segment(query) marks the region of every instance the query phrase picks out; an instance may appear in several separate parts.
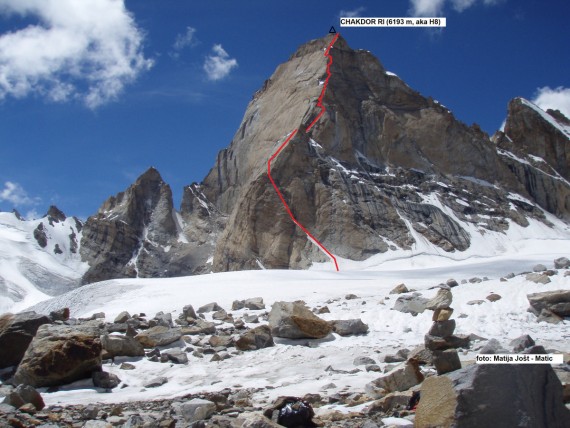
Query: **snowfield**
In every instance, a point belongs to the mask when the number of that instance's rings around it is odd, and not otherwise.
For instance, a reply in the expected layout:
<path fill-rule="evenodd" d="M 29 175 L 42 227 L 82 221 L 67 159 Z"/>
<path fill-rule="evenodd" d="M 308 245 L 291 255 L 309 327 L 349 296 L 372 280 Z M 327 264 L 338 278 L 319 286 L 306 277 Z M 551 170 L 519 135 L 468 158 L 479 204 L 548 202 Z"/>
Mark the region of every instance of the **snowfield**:
<path fill-rule="evenodd" d="M 224 388 L 263 388 L 252 396 L 257 403 L 268 402 L 281 395 L 301 396 L 307 393 L 323 393 L 323 387 L 329 385 L 325 393 L 344 392 L 363 392 L 366 384 L 381 374 L 362 370 L 354 374 L 338 373 L 326 370 L 330 365 L 335 370 L 349 371 L 354 369 L 353 360 L 361 355 L 371 357 L 383 368 L 384 356 L 405 348 L 412 349 L 421 343 L 431 324 L 431 310 L 415 316 L 391 310 L 398 296 L 388 294 L 400 282 L 429 298 L 436 294 L 434 287 L 450 278 L 460 282 L 476 276 L 489 279 L 479 283 L 466 283 L 453 288 L 453 317 L 457 322 L 456 334 L 475 334 L 488 339 L 495 338 L 508 350 L 510 340 L 527 333 L 547 349 L 570 353 L 570 332 L 567 321 L 556 325 L 536 322 L 536 317 L 527 311 L 529 293 L 570 288 L 570 279 L 562 269 L 545 285 L 529 282 L 519 273 L 531 271 L 538 262 L 552 268 L 554 259 L 569 254 L 569 239 L 563 235 L 558 239 L 527 239 L 516 244 L 518 250 L 494 257 L 457 260 L 431 254 L 399 258 L 374 265 L 369 260 L 357 270 L 357 263 L 344 260 L 339 273 L 330 271 L 330 263 L 319 266 L 323 270 L 295 271 L 269 270 L 233 272 L 169 279 L 130 279 L 106 281 L 85 286 L 32 307 L 40 313 L 69 306 L 72 317 L 86 317 L 98 312 L 104 312 L 109 323 L 121 312 L 144 313 L 151 319 L 158 311 L 171 312 L 175 319 L 185 305 L 191 304 L 196 308 L 214 301 L 239 319 L 245 310 L 231 311 L 232 301 L 262 296 L 268 312 L 273 302 L 304 300 L 310 308 L 328 306 L 332 313 L 319 315 L 326 320 L 360 318 L 370 327 L 366 336 L 341 337 L 335 334 L 326 339 L 295 341 L 276 339 L 276 347 L 242 353 L 220 362 L 210 362 L 210 354 L 199 359 L 188 352 L 189 363 L 185 365 L 151 362 L 144 358 L 119 358 L 104 364 L 104 370 L 118 375 L 123 384 L 108 394 L 94 388 L 90 379 L 59 388 L 57 392 L 40 389 L 47 404 L 78 404 L 171 398 L 178 395 L 220 390 Z M 473 342 L 470 350 L 459 351 L 462 362 L 471 361 L 485 341 Z M 166 376 L 169 382 L 157 388 L 143 388 L 145 382 L 160 376 Z M 129 371 L 119 369 L 120 363 L 130 361 L 137 369 Z M 492 303 L 485 298 L 493 291 L 503 298 Z M 193 346 L 181 341 L 163 349 Z M 503 283 L 500 278 L 512 272 L 518 275 Z M 470 300 L 485 300 L 482 305 L 467 305 Z M 356 299 L 344 299 L 350 293 L 357 295 Z M 260 315 L 266 311 L 246 311 Z M 211 312 L 205 318 L 211 320 Z"/>

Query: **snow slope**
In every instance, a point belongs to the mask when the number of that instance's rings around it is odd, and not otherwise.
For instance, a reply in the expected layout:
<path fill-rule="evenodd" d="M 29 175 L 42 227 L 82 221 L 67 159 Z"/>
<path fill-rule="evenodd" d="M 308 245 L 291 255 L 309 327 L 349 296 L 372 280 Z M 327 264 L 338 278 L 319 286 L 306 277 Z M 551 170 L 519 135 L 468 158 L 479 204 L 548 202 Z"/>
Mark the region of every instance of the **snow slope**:
<path fill-rule="evenodd" d="M 30 305 L 67 291 L 80 285 L 80 280 L 87 267 L 80 259 L 77 248 L 75 253 L 72 252 L 70 235 L 75 233 L 75 239 L 78 243 L 82 236 L 75 218 L 68 218 L 63 221 L 54 221 L 50 223 L 47 217 L 36 220 L 20 220 L 12 213 L 0 212 L 0 313 L 20 310 Z M 34 231 L 42 222 L 48 244 L 42 249 L 34 237 Z M 56 251 L 56 244 L 61 252 Z"/>
<path fill-rule="evenodd" d="M 271 400 L 280 395 L 299 395 L 322 392 L 322 387 L 333 382 L 336 386 L 327 390 L 328 395 L 338 391 L 363 392 L 364 385 L 380 375 L 362 370 L 354 374 L 332 373 L 327 367 L 348 371 L 354 369 L 353 360 L 359 356 L 369 356 L 383 366 L 383 357 L 405 347 L 411 349 L 423 342 L 423 337 L 431 325 L 431 310 L 417 316 L 391 311 L 397 296 L 388 294 L 394 286 L 402 282 L 419 291 L 426 297 L 432 297 L 438 290 L 430 288 L 450 278 L 460 281 L 475 276 L 490 278 L 478 284 L 467 283 L 453 288 L 453 318 L 457 320 L 456 334 L 473 333 L 486 338 L 496 338 L 507 348 L 510 340 L 523 334 L 530 334 L 540 345 L 560 351 L 570 352 L 570 334 L 567 321 L 557 325 L 536 322 L 536 317 L 526 311 L 528 306 L 527 293 L 570 288 L 570 278 L 561 271 L 546 286 L 525 281 L 524 274 L 502 283 L 499 278 L 511 272 L 531 271 L 536 262 L 552 268 L 554 258 L 570 255 L 570 239 L 528 238 L 516 244 L 510 251 L 498 256 L 460 260 L 431 255 L 396 259 L 375 265 L 368 261 L 365 270 L 345 269 L 338 272 L 312 270 L 308 271 L 267 270 L 234 272 L 171 279 L 129 279 L 108 281 L 88 285 L 37 305 L 32 309 L 45 312 L 66 306 L 70 307 L 72 316 L 81 317 L 103 311 L 110 322 L 120 311 L 127 310 L 132 314 L 143 312 L 152 318 L 158 311 L 171 312 L 175 319 L 184 305 L 191 304 L 196 308 L 214 300 L 229 312 L 233 300 L 262 296 L 269 310 L 274 301 L 304 300 L 310 308 L 327 305 L 332 313 L 321 315 L 326 320 L 360 318 L 371 327 L 368 336 L 342 337 L 335 335 L 329 339 L 314 341 L 289 341 L 276 339 L 276 347 L 244 353 L 220 362 L 210 362 L 208 354 L 202 359 L 189 355 L 189 365 L 160 364 L 141 358 L 116 358 L 114 363 L 105 363 L 104 370 L 117 374 L 126 386 L 116 388 L 110 394 L 101 394 L 89 380 L 77 382 L 54 392 L 41 391 L 46 403 L 82 403 L 145 400 L 230 388 L 264 388 L 253 396 L 256 403 Z M 164 386 L 146 390 L 143 383 L 158 376 L 165 376 L 170 380 Z M 493 291 L 503 298 L 493 303 L 487 301 L 480 305 L 467 305 L 470 300 L 484 300 Z M 463 361 L 473 360 L 474 354 L 483 342 L 475 342 L 472 350 L 459 353 Z M 119 370 L 122 361 L 131 361 L 137 368 L 131 371 Z M 245 310 L 232 311 L 235 319 L 242 316 Z M 357 294 L 357 299 L 345 300 L 347 293 Z M 176 343 L 171 346 L 186 347 L 191 343 Z"/>

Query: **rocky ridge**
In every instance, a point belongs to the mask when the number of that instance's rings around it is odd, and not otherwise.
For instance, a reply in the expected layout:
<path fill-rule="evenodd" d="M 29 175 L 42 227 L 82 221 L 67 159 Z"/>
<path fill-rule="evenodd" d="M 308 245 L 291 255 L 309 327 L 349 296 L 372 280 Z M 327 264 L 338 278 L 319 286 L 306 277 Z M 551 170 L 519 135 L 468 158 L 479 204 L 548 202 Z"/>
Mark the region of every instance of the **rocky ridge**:
<path fill-rule="evenodd" d="M 566 120 L 560 113 L 544 112 L 522 99 L 512 100 L 504 132 L 497 133 L 492 139 L 475 125 L 469 127 L 457 120 L 449 110 L 431 98 L 425 98 L 383 67 L 369 52 L 351 49 L 341 36 L 330 51 L 332 57 L 331 76 L 323 101 L 327 111 L 308 133 L 299 132 L 272 163 L 272 174 L 297 219 L 336 255 L 353 260 L 365 260 L 372 255 L 397 250 L 408 250 L 421 239 L 449 253 L 469 250 L 474 234 L 508 233 L 510 225 L 528 226 L 530 218 L 548 224 L 543 209 L 567 220 L 570 214 Z M 302 45 L 255 93 L 230 146 L 219 153 L 215 164 L 202 183 L 185 187 L 179 215 L 172 206 L 170 189 L 153 168 L 148 171 L 128 190 L 108 200 L 86 224 L 81 254 L 91 267 L 83 282 L 130 276 L 176 276 L 214 271 L 268 268 L 304 268 L 327 259 L 290 220 L 268 180 L 266 168 L 268 159 L 291 130 L 304 130 L 320 111 L 316 105 L 326 74 L 326 58 L 322 55 L 332 38 L 328 36 Z"/>

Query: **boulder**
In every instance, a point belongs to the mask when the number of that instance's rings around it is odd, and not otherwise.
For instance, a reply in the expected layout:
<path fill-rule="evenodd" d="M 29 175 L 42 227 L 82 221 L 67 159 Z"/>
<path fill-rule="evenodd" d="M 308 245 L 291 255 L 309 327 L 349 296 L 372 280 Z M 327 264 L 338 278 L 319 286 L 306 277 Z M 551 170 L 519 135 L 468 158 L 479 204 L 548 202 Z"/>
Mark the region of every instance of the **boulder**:
<path fill-rule="evenodd" d="M 243 318 L 245 322 L 250 323 L 259 323 L 259 318 L 257 315 L 249 314 L 245 314 Z"/>
<path fill-rule="evenodd" d="M 380 398 L 391 392 L 400 391 L 405 391 L 416 385 L 420 384 L 424 379 L 424 375 L 419 371 L 419 362 L 410 358 L 403 367 L 397 368 L 385 375 L 367 384 L 365 388 L 367 395 L 374 398 Z"/>
<path fill-rule="evenodd" d="M 503 354 L 508 353 L 508 351 L 502 347 L 502 346 L 499 341 L 495 339 L 491 339 L 479 350 L 479 354 Z"/>
<path fill-rule="evenodd" d="M 187 305 L 183 307 L 181 316 L 182 314 L 185 320 L 189 318 L 192 319 L 198 319 L 198 317 L 192 305 Z"/>
<path fill-rule="evenodd" d="M 450 288 L 457 287 L 459 285 L 457 281 L 454 279 L 448 279 L 446 282 L 446 286 L 447 284 Z"/>
<path fill-rule="evenodd" d="M 442 351 L 434 351 L 433 356 L 433 364 L 435 367 L 438 375 L 440 375 L 460 369 L 461 369 L 461 363 L 457 351 L 454 349 L 449 349 Z"/>
<path fill-rule="evenodd" d="M 550 365 L 529 365 L 475 364 L 442 376 L 429 377 L 422 384 L 420 401 L 416 411 L 415 426 L 419 428 L 436 427 L 509 427 L 524 426 L 529 427 L 560 428 L 570 426 L 570 411 L 564 406 L 562 398 L 562 386 Z"/>
<path fill-rule="evenodd" d="M 157 326 L 151 328 L 136 335 L 135 338 L 144 348 L 153 348 L 159 346 L 164 346 L 172 343 L 180 339 L 182 335 L 182 330 L 179 328 L 171 328 L 164 326 Z"/>
<path fill-rule="evenodd" d="M 132 357 L 143 356 L 145 355 L 143 346 L 139 341 L 132 337 L 115 335 L 102 335 L 100 338 L 102 347 L 107 353 L 110 358 L 113 358 L 117 356 L 125 356 Z"/>
<path fill-rule="evenodd" d="M 65 321 L 69 320 L 70 316 L 70 312 L 69 308 L 63 308 L 58 310 L 50 312 L 49 317 L 52 321 Z"/>
<path fill-rule="evenodd" d="M 437 336 L 438 337 L 446 338 L 452 335 L 455 330 L 456 324 L 456 320 L 448 320 L 446 321 L 434 321 L 427 335 Z"/>
<path fill-rule="evenodd" d="M 165 377 L 158 377 L 152 379 L 146 383 L 144 385 L 145 388 L 155 388 L 163 385 L 167 383 L 169 378 Z"/>
<path fill-rule="evenodd" d="M 487 300 L 491 302 L 495 302 L 501 299 L 503 297 L 496 293 L 490 293 L 486 298 Z"/>
<path fill-rule="evenodd" d="M 329 322 L 332 327 L 333 331 L 341 336 L 347 336 L 367 334 L 369 329 L 367 324 L 363 323 L 361 319 L 351 319 L 347 320 L 336 320 Z"/>
<path fill-rule="evenodd" d="M 198 314 L 212 312 L 218 311 L 222 309 L 216 302 L 212 302 L 212 303 L 207 304 L 200 307 L 197 311 Z"/>
<path fill-rule="evenodd" d="M 212 315 L 212 319 L 214 320 L 221 321 L 226 321 L 224 320 L 228 319 L 228 312 L 223 309 L 217 311 Z"/>
<path fill-rule="evenodd" d="M 525 279 L 532 282 L 539 284 L 546 284 L 551 282 L 549 276 L 544 273 L 539 273 L 533 272 L 535 273 L 530 273 L 526 275 Z"/>
<path fill-rule="evenodd" d="M 91 376 L 94 371 L 101 371 L 101 355 L 102 347 L 99 337 L 100 333 L 99 329 L 86 327 L 57 325 L 41 325 L 24 356 L 14 376 L 14 383 L 31 385 L 35 387 L 58 386 Z"/>
<path fill-rule="evenodd" d="M 440 288 L 435 296 L 426 303 L 426 309 L 432 310 L 443 309 L 449 308 L 452 302 L 453 297 L 451 291 L 447 289 Z"/>
<path fill-rule="evenodd" d="M 409 291 L 405 284 L 404 285 L 403 283 L 396 286 L 391 290 L 389 294 L 397 294 L 408 293 Z"/>
<path fill-rule="evenodd" d="M 545 265 L 541 264 L 538 264 L 533 267 L 533 272 L 543 272 L 547 270 L 547 267 Z"/>
<path fill-rule="evenodd" d="M 570 290 L 554 290 L 556 291 L 551 291 L 529 294 L 527 297 L 534 313 L 538 315 L 544 309 L 545 309 L 561 317 L 566 317 L 570 316 Z"/>
<path fill-rule="evenodd" d="M 228 335 L 214 335 L 212 336 L 211 336 L 208 342 L 213 348 L 220 347 L 226 347 L 233 346 L 234 342 L 234 340 L 232 336 Z"/>
<path fill-rule="evenodd" d="M 319 339 L 325 337 L 332 332 L 332 327 L 325 321 L 313 314 L 307 307 L 300 303 L 294 302 L 274 302 L 268 318 L 268 324 L 274 337 L 279 337 L 291 339 L 301 339 L 305 338 L 314 339 Z"/>
<path fill-rule="evenodd" d="M 119 313 L 115 319 L 114 318 L 114 323 L 122 324 L 127 322 L 131 317 L 131 316 L 128 311 L 124 311 L 120 313 Z"/>
<path fill-rule="evenodd" d="M 114 374 L 102 371 L 98 372 L 93 372 L 92 377 L 93 383 L 95 387 L 107 389 L 112 389 L 118 386 L 121 382 L 118 376 Z"/>
<path fill-rule="evenodd" d="M 182 334 L 187 335 L 210 334 L 215 334 L 216 330 L 215 324 L 211 322 L 208 322 L 199 318 L 188 326 L 182 327 L 181 330 Z"/>
<path fill-rule="evenodd" d="M 261 310 L 265 309 L 265 305 L 262 297 L 256 297 L 254 298 L 250 298 L 245 300 L 244 304 L 245 308 L 249 309 L 250 310 Z"/>
<path fill-rule="evenodd" d="M 535 345 L 535 341 L 528 335 L 524 335 L 512 340 L 509 344 L 515 353 L 522 352 L 522 351 Z"/>
<path fill-rule="evenodd" d="M 189 360 L 186 353 L 179 350 L 172 350 L 174 351 L 170 351 L 162 353 L 168 360 L 175 364 L 187 364 Z"/>
<path fill-rule="evenodd" d="M 561 257 L 554 260 L 554 265 L 555 269 L 569 269 L 570 267 L 570 259 L 569 259 L 566 257 Z"/>
<path fill-rule="evenodd" d="M 416 360 L 421 364 L 426 364 L 430 365 L 433 364 L 433 351 L 429 350 L 424 345 L 420 345 L 412 350 L 409 355 L 408 358 Z"/>
<path fill-rule="evenodd" d="M 412 293 L 412 294 L 401 296 L 397 299 L 392 309 L 405 313 L 409 313 L 415 316 L 416 315 L 424 312 L 429 301 L 429 299 L 422 297 L 420 293 Z"/>
<path fill-rule="evenodd" d="M 372 365 L 376 364 L 376 361 L 370 357 L 362 356 L 354 359 L 353 363 L 355 366 L 364 365 Z"/>
<path fill-rule="evenodd" d="M 10 405 L 16 408 L 19 408 L 24 405 L 29 403 L 33 405 L 36 410 L 41 410 L 46 406 L 39 392 L 36 391 L 32 386 L 28 385 L 20 385 L 12 391 L 7 394 L 2 403 Z"/>
<path fill-rule="evenodd" d="M 232 310 L 235 311 L 240 310 L 245 308 L 245 300 L 234 300 L 232 304 Z"/>
<path fill-rule="evenodd" d="M 282 428 L 283 426 L 276 423 L 262 415 L 252 413 L 246 415 L 242 418 L 244 421 L 240 428 Z"/>
<path fill-rule="evenodd" d="M 255 350 L 274 346 L 274 343 L 270 327 L 266 325 L 263 325 L 258 327 L 254 328 L 243 334 L 240 337 L 236 342 L 236 348 L 242 351 Z"/>
<path fill-rule="evenodd" d="M 47 316 L 38 314 L 34 312 L 25 312 L 14 315 L 14 314 L 7 313 L 0 316 L 0 369 L 12 366 L 15 366 L 19 364 L 39 327 L 44 324 L 50 324 L 51 320 Z"/>
<path fill-rule="evenodd" d="M 190 424 L 199 421 L 207 419 L 216 412 L 216 403 L 203 399 L 195 398 L 183 403 L 175 403 L 172 407 L 176 413 L 184 419 L 184 421 Z"/>

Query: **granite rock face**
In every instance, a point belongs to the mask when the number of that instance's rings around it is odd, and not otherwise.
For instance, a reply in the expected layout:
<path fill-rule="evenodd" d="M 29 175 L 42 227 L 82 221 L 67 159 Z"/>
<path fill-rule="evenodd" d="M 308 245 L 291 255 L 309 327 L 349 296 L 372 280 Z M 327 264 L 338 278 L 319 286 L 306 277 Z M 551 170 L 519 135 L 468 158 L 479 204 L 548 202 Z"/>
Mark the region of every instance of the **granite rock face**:
<path fill-rule="evenodd" d="M 268 160 L 294 130 L 296 134 L 271 162 L 271 175 L 297 220 L 335 255 L 353 260 L 363 260 L 375 254 L 412 247 L 418 240 L 447 252 L 462 252 L 471 247 L 473 233 L 506 232 L 511 222 L 526 228 L 531 218 L 548 224 L 543 209 L 567 220 L 570 212 L 570 187 L 568 183 L 568 121 L 561 113 L 543 112 L 522 98 L 511 101 L 504 134 L 499 131 L 492 139 L 476 125 L 468 126 L 456 119 L 446 107 L 410 88 L 367 51 L 352 49 L 340 35 L 326 57 L 324 53 L 332 40 L 332 35 L 303 44 L 254 94 L 231 144 L 219 153 L 212 169 L 202 181 L 185 187 L 179 213 L 173 208 L 171 191 L 154 168 L 149 169 L 130 188 L 105 202 L 97 214 L 86 222 L 80 253 L 91 267 L 82 280 L 88 282 L 118 277 L 166 277 L 218 271 L 267 268 L 306 268 L 315 263 L 329 260 L 290 219 L 268 178 Z M 327 111 L 307 130 L 321 111 L 317 104 L 327 78 L 327 61 L 330 65 L 330 76 L 322 101 Z"/>
<path fill-rule="evenodd" d="M 83 260 L 89 263 L 90 267 L 83 277 L 83 282 L 88 283 L 112 278 L 135 277 L 170 277 L 201 273 L 206 264 L 208 251 L 202 251 L 201 241 L 196 240 L 190 245 L 184 230 L 186 224 L 181 216 L 174 210 L 171 189 L 164 181 L 156 169 L 150 168 L 131 186 L 123 192 L 111 197 L 102 205 L 97 214 L 89 218 L 85 224 L 81 244 L 81 255 Z"/>

